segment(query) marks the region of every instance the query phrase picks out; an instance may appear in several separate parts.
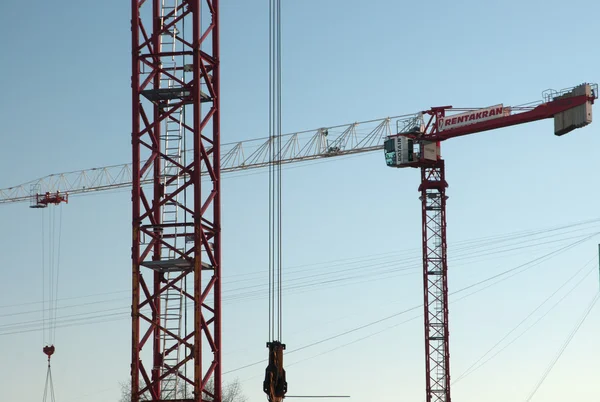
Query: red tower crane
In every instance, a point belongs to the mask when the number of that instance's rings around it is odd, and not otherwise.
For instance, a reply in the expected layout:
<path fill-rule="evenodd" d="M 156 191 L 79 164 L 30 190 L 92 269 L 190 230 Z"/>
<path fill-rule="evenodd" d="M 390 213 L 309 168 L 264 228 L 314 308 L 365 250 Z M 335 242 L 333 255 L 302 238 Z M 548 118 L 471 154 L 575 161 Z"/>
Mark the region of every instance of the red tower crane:
<path fill-rule="evenodd" d="M 411 119 L 403 120 L 396 135 L 388 137 L 384 144 L 386 164 L 391 167 L 412 167 L 421 169 L 421 183 L 419 188 L 422 211 L 422 247 L 423 267 L 426 388 L 426 402 L 451 402 L 448 317 L 448 301 L 446 235 L 446 189 L 448 185 L 445 178 L 444 163 L 440 151 L 440 142 L 451 138 L 554 117 L 555 135 L 562 135 L 592 122 L 592 105 L 597 96 L 597 85 L 583 84 L 577 87 L 557 92 L 548 90 L 544 95 L 544 103 L 532 108 L 511 108 L 500 105 L 453 115 L 445 115 L 452 106 L 436 107 L 416 115 Z"/>
<path fill-rule="evenodd" d="M 211 136 L 203 134 L 180 121 L 174 107 L 193 107 L 199 111 L 199 99 L 208 105 L 200 126 L 206 134 L 210 119 L 218 118 L 218 65 L 205 65 L 201 67 L 200 82 L 204 85 L 204 71 L 213 73 L 212 86 L 206 85 L 209 95 L 195 94 L 187 83 L 182 92 L 189 91 L 182 99 L 172 96 L 176 91 L 170 88 L 176 80 L 166 81 L 167 88 L 150 86 L 151 80 L 134 75 L 134 105 L 143 124 L 137 127 L 134 114 L 134 165 L 118 165 L 50 175 L 21 185 L 0 189 L 0 204 L 31 201 L 34 205 L 51 203 L 64 197 L 133 186 L 134 202 L 134 245 L 133 264 L 133 341 L 132 374 L 135 402 L 144 393 L 150 396 L 163 395 L 163 400 L 182 393 L 177 378 L 207 396 L 206 383 L 214 378 L 216 402 L 220 393 L 220 264 L 218 196 L 220 172 L 231 173 L 269 166 L 271 138 L 254 139 L 228 144 L 219 144 L 218 120 L 212 126 Z M 387 166 L 421 168 L 421 185 L 424 295 L 427 402 L 450 402 L 450 366 L 448 332 L 448 303 L 446 241 L 446 182 L 439 144 L 446 139 L 554 117 L 555 134 L 561 135 L 592 122 L 591 106 L 598 95 L 597 85 L 584 84 L 577 87 L 560 91 L 545 91 L 542 101 L 519 107 L 496 106 L 472 110 L 437 107 L 415 114 L 392 117 L 289 134 L 282 137 L 281 163 L 287 164 L 384 150 Z M 193 301 L 193 329 L 183 335 L 187 327 L 174 322 L 170 312 L 181 314 L 182 304 L 180 300 Z M 145 43 L 134 60 L 155 75 L 172 74 L 156 66 L 152 53 L 142 53 L 151 43 Z M 194 140 L 192 149 L 180 148 L 180 136 L 176 130 L 180 125 Z M 185 203 L 185 192 L 203 197 L 204 203 Z M 142 361 L 141 348 L 148 343 L 152 352 L 145 355 L 152 361 L 148 364 Z M 200 194 L 200 175 L 210 179 L 207 192 Z M 193 278 L 194 293 L 187 292 L 185 277 Z M 209 349 L 195 348 L 195 341 L 201 336 Z M 137 27 L 143 38 L 151 38 L 139 21 Z M 180 399 L 199 401 L 199 394 L 186 395 Z M 197 173 L 199 157 L 206 165 Z M 177 219 L 169 210 L 180 209 Z M 135 89 L 144 81 L 147 89 Z M 359 128 L 368 133 L 359 136 Z M 194 68 L 184 65 L 183 71 Z M 216 43 L 212 53 L 219 51 Z M 157 119 L 151 123 L 149 115 Z M 216 21 L 211 29 L 219 27 Z"/>

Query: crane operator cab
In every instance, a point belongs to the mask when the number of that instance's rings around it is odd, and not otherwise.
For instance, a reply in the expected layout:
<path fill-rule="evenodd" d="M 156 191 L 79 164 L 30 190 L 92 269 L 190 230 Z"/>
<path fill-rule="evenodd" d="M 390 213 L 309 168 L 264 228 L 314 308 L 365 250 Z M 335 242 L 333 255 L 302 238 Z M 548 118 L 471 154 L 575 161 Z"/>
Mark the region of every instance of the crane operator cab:
<path fill-rule="evenodd" d="M 412 138 L 404 135 L 389 136 L 384 142 L 384 153 L 387 166 L 399 168 L 404 167 L 417 167 L 428 162 L 434 162 L 440 159 L 441 155 L 439 142 L 426 141 Z"/>
<path fill-rule="evenodd" d="M 398 136 L 394 137 L 389 137 L 385 140 L 384 145 L 385 158 L 387 166 L 394 167 L 402 167 L 407 164 L 412 163 L 418 160 L 418 155 L 415 155 L 414 148 L 414 140 L 404 136 Z"/>
<path fill-rule="evenodd" d="M 388 136 L 384 143 L 384 153 L 387 166 L 400 168 L 401 167 L 417 167 L 418 162 L 424 162 L 428 160 L 435 161 L 439 159 L 439 146 L 436 142 L 426 141 L 421 139 L 425 132 L 425 126 L 422 112 L 408 118 L 402 119 L 396 121 L 396 132 L 399 134 L 392 136 Z"/>

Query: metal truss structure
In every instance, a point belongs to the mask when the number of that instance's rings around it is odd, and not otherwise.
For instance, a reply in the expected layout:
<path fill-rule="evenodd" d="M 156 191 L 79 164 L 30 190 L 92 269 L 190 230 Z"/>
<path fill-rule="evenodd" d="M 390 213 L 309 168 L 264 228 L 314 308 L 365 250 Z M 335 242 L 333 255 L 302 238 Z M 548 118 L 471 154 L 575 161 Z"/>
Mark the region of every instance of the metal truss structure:
<path fill-rule="evenodd" d="M 404 121 L 405 115 L 378 119 L 287 134 L 282 136 L 282 163 L 286 164 L 304 161 L 369 152 L 380 151 L 385 138 L 393 133 L 393 129 L 398 121 Z M 132 182 L 132 164 L 121 164 L 49 175 L 17 186 L 0 189 L 0 203 L 25 202 L 31 199 L 31 186 L 37 186 L 40 192 L 67 192 L 70 196 L 93 192 L 129 188 Z M 221 145 L 221 173 L 228 173 L 261 168 L 269 165 L 269 146 L 272 139 L 266 138 L 260 138 Z M 142 186 L 153 183 L 152 172 L 146 170 L 141 178 Z M 192 155 L 189 149 L 182 154 L 188 158 Z M 201 171 L 202 176 L 208 177 L 208 171 Z"/>
<path fill-rule="evenodd" d="M 426 387 L 428 391 L 428 402 L 450 402 L 450 370 L 448 324 L 448 301 L 446 237 L 446 198 L 445 190 L 448 186 L 445 179 L 444 161 L 440 160 L 431 166 L 427 167 L 421 167 L 421 183 L 420 187 L 422 208 L 422 226 L 424 305 L 425 344 L 426 362 Z"/>
<path fill-rule="evenodd" d="M 130 178 L 132 185 L 132 314 L 131 401 L 221 401 L 221 261 L 219 59 L 219 31 L 218 0 L 132 0 L 132 130 L 133 162 L 128 172 L 126 168 L 116 175 L 117 179 Z M 98 186 L 107 177 L 108 171 L 103 169 L 89 187 L 76 178 L 81 190 L 112 188 L 117 182 L 109 180 Z M 208 183 L 201 180 L 202 172 L 208 176 Z"/>

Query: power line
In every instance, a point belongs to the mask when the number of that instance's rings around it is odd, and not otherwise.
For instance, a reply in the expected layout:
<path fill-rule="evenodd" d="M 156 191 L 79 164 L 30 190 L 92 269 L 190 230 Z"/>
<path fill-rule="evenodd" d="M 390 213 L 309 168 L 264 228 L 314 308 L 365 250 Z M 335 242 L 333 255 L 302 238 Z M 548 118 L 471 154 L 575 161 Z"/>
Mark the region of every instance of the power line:
<path fill-rule="evenodd" d="M 315 346 L 344 336 L 391 319 L 406 313 L 412 311 L 422 308 L 422 304 L 420 304 L 385 317 L 359 326 L 328 337 L 311 343 L 289 351 L 287 353 L 289 354 Z M 529 264 L 532 264 L 539 261 L 542 258 L 550 256 L 555 256 L 574 246 L 581 244 L 581 240 L 580 240 L 558 250 L 553 251 L 539 258 L 534 259 L 529 262 L 507 270 L 488 278 L 450 293 L 452 295 L 457 294 L 480 284 L 488 282 L 494 279 L 501 279 L 493 283 L 494 284 L 500 283 L 506 279 L 501 277 L 520 268 L 523 268 L 514 275 L 524 272 L 532 267 L 525 267 Z M 264 363 L 264 360 L 260 360 L 225 372 L 222 374 L 228 374 L 259 364 Z M 462 297 L 461 300 L 478 292 L 478 290 Z"/>
<path fill-rule="evenodd" d="M 376 264 L 360 265 L 356 267 L 346 269 L 346 271 L 368 268 L 390 266 L 401 262 L 415 260 L 415 264 L 410 266 L 403 264 L 406 270 L 420 269 L 420 248 L 415 248 L 394 252 L 373 254 L 356 257 L 330 260 L 316 263 L 298 265 L 287 267 L 288 276 L 293 278 L 295 274 L 316 271 L 322 271 L 324 265 L 329 269 L 333 267 L 354 265 L 365 261 L 369 262 L 387 260 Z M 449 246 L 453 249 L 453 267 L 459 266 L 455 261 L 463 261 L 478 255 L 474 250 L 483 249 L 482 253 L 489 249 L 484 246 L 488 244 L 496 244 L 512 240 L 517 240 L 528 237 L 532 237 L 538 234 L 551 232 L 600 222 L 600 218 L 547 228 L 515 232 L 485 237 L 470 239 L 453 243 Z M 117 294 L 131 293 L 129 289 L 120 291 L 106 292 L 56 299 L 59 302 Z M 252 280 L 243 277 L 263 275 L 265 271 L 257 271 L 249 273 L 235 274 L 237 279 L 225 281 L 227 285 L 240 282 L 246 283 Z M 0 305 L 0 309 L 5 309 L 30 305 L 43 304 L 42 300 L 2 305 Z M 0 317 L 23 314 L 37 313 L 44 310 L 31 310 L 24 312 L 1 314 Z M 91 304 L 115 301 L 119 299 L 105 299 Z M 235 289 L 236 290 L 247 289 L 261 285 L 253 285 Z M 61 306 L 61 308 L 71 308 L 79 305 Z M 467 253 L 459 253 L 458 250 L 465 250 Z M 392 257 L 402 257 L 398 259 L 388 259 Z M 130 297 L 125 297 L 120 300 L 128 300 Z M 530 250 L 532 244 L 525 248 Z M 515 249 L 509 249 L 505 251 L 512 251 Z M 306 277 L 313 277 L 313 274 Z M 311 269 L 306 267 L 316 267 Z M 562 241 L 567 239 L 555 240 Z M 345 270 L 337 270 L 341 272 Z"/>
<path fill-rule="evenodd" d="M 485 237 L 476 238 L 450 243 L 449 248 L 453 249 L 453 262 L 460 260 L 463 255 L 471 255 L 473 250 L 480 248 L 489 249 L 484 246 L 492 245 L 497 246 L 504 242 L 515 242 L 520 246 L 524 245 L 522 239 L 526 238 L 530 238 L 540 234 L 544 234 L 600 222 L 600 218 L 591 220 L 583 221 L 563 225 L 546 228 L 508 233 Z M 401 256 L 412 255 L 419 263 L 421 260 L 421 254 L 422 250 L 419 246 L 415 248 L 381 254 L 375 254 L 349 258 L 331 260 L 315 263 L 305 264 L 286 267 L 288 275 L 298 272 L 306 272 L 322 270 L 321 266 L 326 266 L 330 268 L 334 266 L 345 266 L 348 262 L 352 262 L 361 259 L 372 261 L 376 258 L 383 259 L 387 256 Z M 264 271 L 236 274 L 236 278 L 243 278 L 226 283 L 245 282 L 244 277 L 258 275 L 263 276 Z M 305 269 L 308 267 L 316 267 L 312 269 Z"/>
<path fill-rule="evenodd" d="M 530 269 L 538 265 L 547 259 L 579 244 L 582 240 L 580 240 L 566 246 L 520 265 L 514 268 L 510 269 L 451 293 L 453 295 L 487 282 L 496 278 L 502 277 L 501 281 L 507 280 L 520 273 L 519 269 Z M 331 288 L 337 284 L 343 284 L 345 280 L 360 279 L 360 276 L 355 276 L 349 277 L 345 277 L 309 282 L 285 287 L 287 292 L 293 290 L 297 291 L 304 290 L 319 286 L 326 285 Z M 6 332 L 6 326 L 12 326 L 14 330 L 18 326 L 25 328 L 35 328 L 36 320 L 8 324 L 4 324 Z M 90 313 L 92 314 L 124 310 L 129 309 L 128 305 L 123 307 L 103 310 Z M 495 284 L 494 282 L 490 285 L 479 289 L 466 295 L 467 296 L 478 293 Z M 240 295 L 233 295 L 232 296 L 223 298 L 230 301 L 242 299 Z M 78 314 L 60 317 L 61 321 L 67 318 L 76 317 L 86 315 L 85 313 Z M 376 278 L 371 278 L 374 274 L 372 270 L 368 270 L 371 277 L 367 281 L 379 280 Z M 397 270 L 388 270 L 381 273 L 383 275 L 388 275 Z M 400 268 L 396 271 L 402 272 L 412 268 Z M 86 305 L 102 303 L 102 301 L 81 304 Z M 71 306 L 64 306 L 61 308 L 68 308 L 77 307 L 76 304 Z M 365 267 L 372 267 L 372 265 L 358 267 L 364 270 Z M 9 333 L 4 333 L 0 332 L 0 335 L 6 335 Z M 243 299 L 248 301 L 248 295 Z M 123 311 L 123 316 L 129 313 Z M 461 300 L 464 296 L 454 301 Z M 366 281 L 362 278 L 361 283 Z M 586 236 L 585 240 L 591 236 Z M 510 273 L 513 275 L 505 276 Z M 110 292 L 114 294 L 119 292 Z M 255 293 L 253 297 L 258 296 Z M 10 334 L 15 333 L 12 330 Z M 38 325 L 41 322 L 37 321 Z"/>
<path fill-rule="evenodd" d="M 288 367 L 307 361 L 338 350 L 351 345 L 362 341 L 382 333 L 397 327 L 404 324 L 415 320 L 424 317 L 420 314 L 396 324 L 390 326 L 362 337 L 356 339 L 350 342 L 340 345 L 336 347 L 319 353 L 319 354 L 297 361 L 288 364 Z"/>
<path fill-rule="evenodd" d="M 331 279 L 326 279 L 319 281 L 314 280 L 321 276 L 329 276 L 336 273 L 343 272 L 350 272 L 356 270 L 363 270 L 367 267 L 371 268 L 376 267 L 387 267 L 396 263 L 394 260 L 377 264 L 371 264 L 366 266 L 362 265 L 357 267 L 347 268 L 343 270 L 326 272 L 326 273 L 307 275 L 301 278 L 295 278 L 285 282 L 289 285 L 285 289 L 295 289 L 304 288 L 310 286 L 316 286 L 335 282 L 356 279 L 365 275 L 335 277 Z M 593 233 L 566 239 L 563 240 L 567 240 L 575 238 L 581 241 L 579 242 L 571 243 L 563 248 L 553 248 L 553 253 L 543 255 L 538 259 L 542 260 L 554 253 L 560 253 L 564 251 L 588 240 L 597 235 L 599 233 Z M 368 276 L 372 276 L 376 274 L 383 274 L 414 270 L 416 272 L 419 268 L 419 264 L 416 260 L 413 265 L 392 269 L 374 271 L 370 268 Z M 230 296 L 237 299 L 241 298 L 246 299 L 260 293 L 259 291 L 249 291 Z M 236 291 L 252 288 L 261 288 L 265 286 L 264 284 L 258 284 L 223 292 L 226 294 Z M 299 282 L 303 279 L 308 279 L 308 282 Z M 517 270 L 523 266 L 518 266 L 513 269 Z M 477 283 L 472 285 L 474 287 L 481 283 Z M 531 263 L 531 261 L 524 264 L 527 265 Z M 291 283 L 297 283 L 292 286 Z"/>
<path fill-rule="evenodd" d="M 305 359 L 288 364 L 288 367 L 323 355 L 356 343 L 394 328 L 401 325 L 422 317 L 422 314 L 411 318 L 378 331 L 367 335 L 347 343 L 320 353 L 319 354 Z M 463 377 L 465 377 L 481 367 L 483 365 L 509 346 L 526 332 L 534 326 L 579 286 L 592 271 L 592 269 L 581 279 L 577 282 L 575 286 L 554 305 L 541 317 L 537 320 L 521 334 L 502 349 L 480 365 L 467 373 L 463 373 L 455 382 L 457 382 Z M 543 302 L 542 305 L 553 296 L 584 269 L 589 265 L 589 262 L 585 265 L 572 276 L 556 291 Z M 474 292 L 453 301 L 456 302 L 461 300 L 476 293 Z M 542 306 L 540 305 L 526 317 L 528 318 L 533 314 Z M 509 334 L 513 332 L 522 323 L 519 323 Z M 483 357 L 490 352 L 486 352 Z M 476 363 L 482 359 L 480 358 Z"/>
<path fill-rule="evenodd" d="M 526 402 L 532 401 L 531 400 L 543 383 L 570 343 L 594 307 L 596 303 L 600 297 L 600 293 L 596 293 L 594 297 L 588 306 L 585 312 L 573 329 L 559 350 L 559 351 L 555 357 L 550 363 L 542 375 L 540 379 L 532 391 L 526 399 Z"/>
<path fill-rule="evenodd" d="M 514 327 L 509 331 L 461 374 L 452 383 L 456 383 L 468 376 L 480 368 L 500 353 L 517 340 L 519 339 L 556 307 L 568 296 L 583 283 L 583 282 L 595 268 L 594 267 L 585 275 L 564 295 L 539 318 L 510 342 L 487 359 L 483 360 L 490 353 L 513 333 L 539 310 L 559 292 L 564 288 L 591 263 L 591 261 L 597 257 L 593 257 L 574 274 L 570 277 L 545 299 L 533 310 Z"/>
<path fill-rule="evenodd" d="M 596 236 L 599 233 L 594 233 L 582 239 L 568 245 L 555 250 L 549 253 L 513 268 L 472 284 L 450 294 L 457 294 L 469 289 L 477 286 L 484 283 L 503 276 L 507 274 L 518 270 L 532 263 L 540 261 L 540 262 L 545 258 L 559 254 L 585 242 Z"/>
<path fill-rule="evenodd" d="M 107 292 L 98 293 L 87 295 L 70 297 L 66 298 L 56 299 L 59 301 L 73 300 L 86 298 L 116 294 L 123 293 L 130 293 L 130 290 L 123 290 L 119 291 Z M 0 309 L 4 308 L 8 308 L 17 307 L 28 305 L 42 304 L 44 301 L 33 301 L 31 302 L 27 302 L 5 305 L 0 305 Z"/>

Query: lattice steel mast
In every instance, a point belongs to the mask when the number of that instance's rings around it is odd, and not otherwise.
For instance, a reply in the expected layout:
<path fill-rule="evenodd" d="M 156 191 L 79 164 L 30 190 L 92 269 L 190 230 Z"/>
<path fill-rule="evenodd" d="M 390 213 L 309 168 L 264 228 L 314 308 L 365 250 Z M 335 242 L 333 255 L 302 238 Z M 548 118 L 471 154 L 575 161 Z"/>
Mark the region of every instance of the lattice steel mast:
<path fill-rule="evenodd" d="M 221 305 L 220 180 L 219 69 L 218 0 L 199 1 L 171 0 L 132 0 L 132 130 L 133 162 L 131 171 L 133 210 L 132 265 L 132 402 L 147 398 L 156 401 L 173 400 L 182 401 L 221 400 Z M 202 173 L 208 174 L 209 182 L 201 183 Z M 193 305 L 192 311 L 187 315 L 184 305 Z M 214 385 L 214 391 L 206 389 L 210 380 Z"/>
<path fill-rule="evenodd" d="M 450 368 L 448 326 L 448 298 L 446 244 L 446 196 L 445 191 L 448 186 L 445 179 L 444 161 L 440 160 L 430 166 L 421 168 L 421 184 L 419 188 L 422 207 L 422 227 L 424 304 L 425 347 L 426 361 L 426 386 L 431 401 L 450 401 Z"/>

